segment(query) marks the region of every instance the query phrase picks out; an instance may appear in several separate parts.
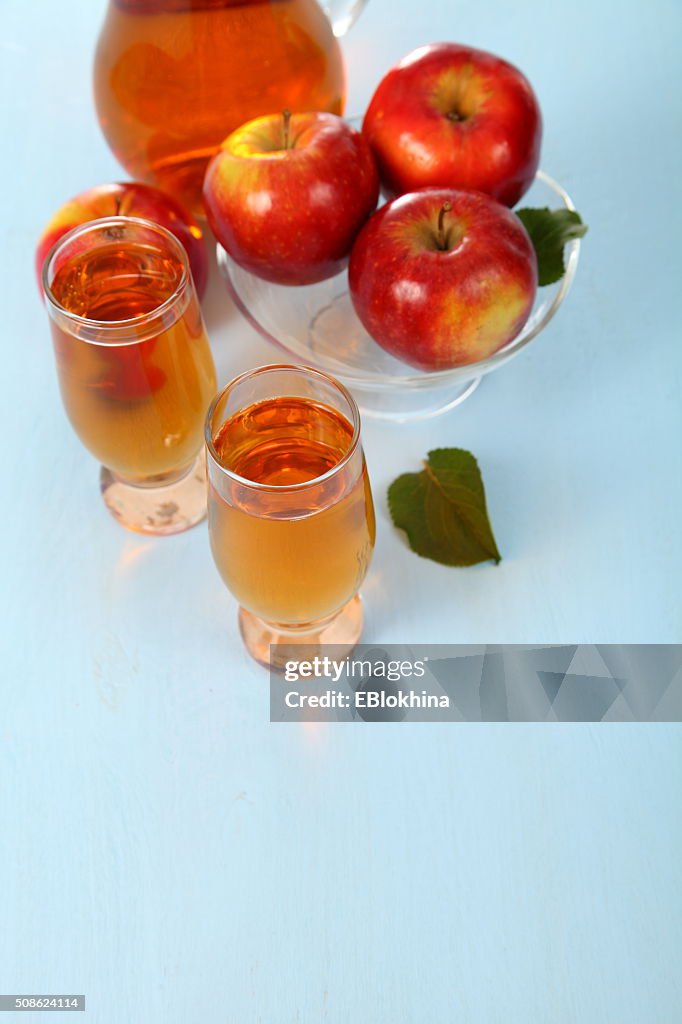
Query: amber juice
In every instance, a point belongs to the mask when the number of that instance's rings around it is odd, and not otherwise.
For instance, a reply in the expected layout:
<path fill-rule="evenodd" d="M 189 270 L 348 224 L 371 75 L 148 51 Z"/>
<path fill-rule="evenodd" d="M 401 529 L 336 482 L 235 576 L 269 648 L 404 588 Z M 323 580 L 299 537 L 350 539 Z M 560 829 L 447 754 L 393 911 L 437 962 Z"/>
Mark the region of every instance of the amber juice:
<path fill-rule="evenodd" d="M 213 362 L 196 296 L 184 261 L 172 252 L 151 243 L 131 245 L 117 238 L 118 229 L 114 228 L 99 246 L 78 252 L 78 245 L 56 268 L 48 287 L 52 298 L 51 323 L 61 394 L 69 418 L 83 444 L 108 468 L 134 483 L 181 475 L 191 465 L 202 445 L 203 420 L 216 386 Z"/>
<path fill-rule="evenodd" d="M 353 447 L 353 427 L 347 418 L 330 406 L 302 397 L 278 397 L 257 402 L 236 413 L 219 427 L 212 439 L 214 459 L 229 473 L 209 470 L 209 527 L 214 558 L 225 583 L 244 608 L 271 623 L 303 624 L 332 615 L 355 595 L 367 571 L 375 539 L 374 512 L 366 467 L 360 446 Z"/>
<path fill-rule="evenodd" d="M 201 212 L 201 189 L 207 162 L 229 133 L 251 118 L 287 108 L 297 113 L 314 109 L 342 113 L 345 86 L 341 50 L 318 0 L 111 0 L 99 41 L 95 64 L 95 98 L 102 129 L 116 156 L 133 177 L 149 181 L 174 194 L 197 212 Z"/>

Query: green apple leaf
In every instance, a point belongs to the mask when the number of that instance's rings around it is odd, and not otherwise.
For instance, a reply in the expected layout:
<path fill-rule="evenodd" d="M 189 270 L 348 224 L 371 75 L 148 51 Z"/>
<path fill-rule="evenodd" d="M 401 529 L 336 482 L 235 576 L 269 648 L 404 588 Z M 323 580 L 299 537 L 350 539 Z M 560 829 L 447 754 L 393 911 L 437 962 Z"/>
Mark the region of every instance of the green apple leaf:
<path fill-rule="evenodd" d="M 583 237 L 587 231 L 587 225 L 583 223 L 578 212 L 564 208 L 553 210 L 546 208 L 524 208 L 515 212 L 528 232 L 536 253 L 538 265 L 538 284 L 542 286 L 549 285 L 561 279 L 565 272 L 563 253 L 565 244 L 570 240 Z"/>
<path fill-rule="evenodd" d="M 405 531 L 412 550 L 421 556 L 451 566 L 468 566 L 492 560 L 498 563 L 501 559 L 487 514 L 484 488 L 477 461 L 470 452 L 458 448 L 441 448 L 429 452 L 421 472 L 403 474 L 393 481 L 388 490 L 389 511 L 396 527 Z"/>

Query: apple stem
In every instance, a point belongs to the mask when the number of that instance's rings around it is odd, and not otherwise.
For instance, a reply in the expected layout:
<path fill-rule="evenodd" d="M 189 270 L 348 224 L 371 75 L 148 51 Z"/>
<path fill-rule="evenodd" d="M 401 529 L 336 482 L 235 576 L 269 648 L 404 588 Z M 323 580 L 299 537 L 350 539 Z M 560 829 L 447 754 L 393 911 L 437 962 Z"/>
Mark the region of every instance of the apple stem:
<path fill-rule="evenodd" d="M 290 149 L 290 130 L 291 112 L 288 108 L 283 111 L 283 149 Z"/>
<path fill-rule="evenodd" d="M 442 251 L 446 251 L 448 248 L 445 232 L 444 223 L 446 214 L 452 210 L 452 204 L 447 200 L 442 206 L 439 212 L 438 218 L 437 237 L 437 246 Z"/>

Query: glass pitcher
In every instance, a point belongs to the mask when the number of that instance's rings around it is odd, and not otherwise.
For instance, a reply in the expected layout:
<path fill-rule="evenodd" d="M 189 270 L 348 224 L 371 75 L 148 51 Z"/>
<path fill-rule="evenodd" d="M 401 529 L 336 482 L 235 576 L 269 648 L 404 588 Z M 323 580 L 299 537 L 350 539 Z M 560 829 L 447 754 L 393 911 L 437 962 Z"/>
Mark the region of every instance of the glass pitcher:
<path fill-rule="evenodd" d="M 310 110 L 343 111 L 345 92 L 343 63 L 337 37 L 346 32 L 367 0 L 331 0 L 323 5 L 315 0 L 110 0 L 96 50 L 94 77 L 96 110 L 105 136 L 118 160 L 134 178 L 155 184 L 178 197 L 191 211 L 201 213 L 201 187 L 206 164 L 224 138 L 239 125 L 256 116 L 289 109 L 293 112 Z"/>

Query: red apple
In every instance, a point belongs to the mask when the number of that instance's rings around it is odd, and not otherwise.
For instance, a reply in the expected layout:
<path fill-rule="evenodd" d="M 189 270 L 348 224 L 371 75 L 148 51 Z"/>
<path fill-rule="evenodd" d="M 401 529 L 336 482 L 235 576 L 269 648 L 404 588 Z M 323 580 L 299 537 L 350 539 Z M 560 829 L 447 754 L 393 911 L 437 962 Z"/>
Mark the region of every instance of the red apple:
<path fill-rule="evenodd" d="M 350 292 L 357 314 L 370 335 L 389 352 L 413 366 L 428 370 L 441 370 L 485 359 L 513 339 L 521 330 L 532 309 L 537 283 L 537 264 L 533 246 L 520 220 L 507 208 L 484 194 L 446 189 L 427 189 L 402 196 L 384 205 L 363 228 L 352 251 L 349 268 Z"/>
<path fill-rule="evenodd" d="M 364 137 L 335 114 L 314 112 L 291 115 L 287 113 L 256 118 L 236 130 L 222 143 L 220 152 L 210 162 L 204 182 L 204 201 L 207 218 L 219 242 L 236 262 L 258 276 L 277 283 L 299 285 L 320 281 L 338 273 L 346 264 L 350 249 L 359 229 L 376 206 L 379 186 L 378 173 L 369 147 Z"/>
<path fill-rule="evenodd" d="M 522 73 L 508 62 L 485 52 L 451 42 L 420 47 L 405 57 L 383 78 L 374 94 L 364 118 L 363 129 L 377 160 L 383 184 L 395 195 L 429 186 L 481 191 L 512 207 L 532 184 L 539 162 L 542 127 L 540 110 L 532 88 Z"/>
<path fill-rule="evenodd" d="M 201 297 L 205 290 L 208 277 L 208 259 L 201 229 L 192 216 L 173 198 L 155 187 L 135 182 L 128 182 L 96 186 L 80 193 L 57 210 L 44 229 L 37 246 L 35 257 L 35 263 L 39 286 L 42 292 L 41 273 L 45 257 L 54 243 L 63 235 L 76 226 L 93 220 L 116 215 L 123 215 L 148 219 L 171 231 L 183 245 L 187 253 L 197 294 Z"/>

